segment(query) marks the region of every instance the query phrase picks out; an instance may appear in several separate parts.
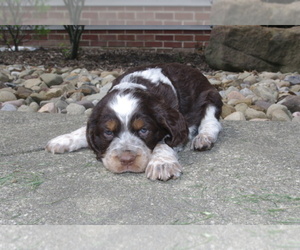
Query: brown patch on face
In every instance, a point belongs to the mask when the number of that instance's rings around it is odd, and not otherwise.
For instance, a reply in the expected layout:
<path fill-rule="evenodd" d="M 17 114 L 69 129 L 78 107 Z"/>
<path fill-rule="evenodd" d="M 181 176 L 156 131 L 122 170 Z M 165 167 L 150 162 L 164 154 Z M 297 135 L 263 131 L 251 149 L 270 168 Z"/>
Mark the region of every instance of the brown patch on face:
<path fill-rule="evenodd" d="M 143 128 L 145 124 L 143 120 L 141 119 L 135 119 L 132 124 L 134 130 L 138 131 L 139 130 Z"/>
<path fill-rule="evenodd" d="M 116 131 L 117 127 L 117 121 L 115 120 L 110 120 L 105 123 L 105 124 L 108 130 L 109 129 L 111 131 Z"/>

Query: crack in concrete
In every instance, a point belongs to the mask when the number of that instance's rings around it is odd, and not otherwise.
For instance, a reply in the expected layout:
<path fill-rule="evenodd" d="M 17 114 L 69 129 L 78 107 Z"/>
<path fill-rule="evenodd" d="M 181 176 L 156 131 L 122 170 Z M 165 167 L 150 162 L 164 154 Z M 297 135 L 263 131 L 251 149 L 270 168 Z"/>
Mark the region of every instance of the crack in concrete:
<path fill-rule="evenodd" d="M 8 153 L 0 153 L 0 157 L 11 156 L 22 154 L 37 152 L 44 151 L 45 149 L 44 147 L 40 147 L 38 148 L 27 150 Z"/>

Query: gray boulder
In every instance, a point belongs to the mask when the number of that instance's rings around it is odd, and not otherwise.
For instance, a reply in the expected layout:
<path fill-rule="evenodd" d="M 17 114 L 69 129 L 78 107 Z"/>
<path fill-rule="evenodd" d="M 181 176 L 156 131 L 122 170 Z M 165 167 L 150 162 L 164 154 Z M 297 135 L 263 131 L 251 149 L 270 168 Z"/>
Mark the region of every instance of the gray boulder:
<path fill-rule="evenodd" d="M 54 85 L 60 85 L 63 81 L 63 79 L 60 75 L 48 73 L 44 73 L 46 74 L 42 74 L 40 77 L 45 83 L 48 87 L 50 87 Z"/>
<path fill-rule="evenodd" d="M 9 101 L 17 100 L 16 96 L 11 92 L 6 90 L 1 90 L 0 93 L 0 102 L 4 102 Z"/>
<path fill-rule="evenodd" d="M 67 106 L 66 111 L 67 109 L 67 114 L 73 115 L 77 115 L 84 114 L 84 113 L 86 110 L 84 106 L 74 103 L 71 103 L 71 104 Z"/>
<path fill-rule="evenodd" d="M 300 27 L 298 26 L 290 28 L 274 28 L 258 26 L 244 26 L 238 25 L 236 26 L 215 26 L 212 30 L 210 41 L 206 49 L 205 54 L 207 62 L 212 68 L 230 71 L 242 71 L 246 70 L 269 71 L 276 72 L 280 71 L 284 73 L 287 72 L 294 72 L 299 71 L 300 59 Z"/>
<path fill-rule="evenodd" d="M 9 79 L 9 77 L 5 74 L 1 72 L 0 73 L 0 82 L 3 83 L 8 81 Z"/>
<path fill-rule="evenodd" d="M 293 113 L 298 111 L 299 113 L 300 111 L 300 96 L 288 96 L 280 103 L 285 106 Z"/>

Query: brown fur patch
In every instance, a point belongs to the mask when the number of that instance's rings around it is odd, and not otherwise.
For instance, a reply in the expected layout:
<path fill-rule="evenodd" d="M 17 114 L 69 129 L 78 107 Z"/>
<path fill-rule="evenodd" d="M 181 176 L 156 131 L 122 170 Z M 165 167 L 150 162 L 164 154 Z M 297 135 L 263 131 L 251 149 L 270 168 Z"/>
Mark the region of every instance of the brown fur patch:
<path fill-rule="evenodd" d="M 117 127 L 117 121 L 115 120 L 111 120 L 107 121 L 105 125 L 106 125 L 107 128 L 111 131 L 116 131 Z"/>
<path fill-rule="evenodd" d="M 145 124 L 143 120 L 141 119 L 135 119 L 132 124 L 132 125 L 135 131 L 136 129 L 137 131 L 143 128 Z"/>

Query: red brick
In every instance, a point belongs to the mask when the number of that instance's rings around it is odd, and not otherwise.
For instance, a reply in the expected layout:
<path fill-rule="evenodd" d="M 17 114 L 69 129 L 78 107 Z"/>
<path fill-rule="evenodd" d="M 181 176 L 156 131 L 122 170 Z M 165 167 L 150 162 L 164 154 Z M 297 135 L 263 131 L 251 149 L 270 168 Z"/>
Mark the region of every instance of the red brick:
<path fill-rule="evenodd" d="M 195 41 L 209 41 L 210 37 L 211 36 L 205 35 L 196 35 L 195 37 Z"/>
<path fill-rule="evenodd" d="M 99 35 L 99 40 L 113 41 L 117 40 L 117 35 L 111 34 L 112 35 L 108 35 L 102 34 L 104 35 Z"/>
<path fill-rule="evenodd" d="M 164 42 L 164 47 L 178 48 L 182 48 L 182 43 L 180 42 Z"/>
<path fill-rule="evenodd" d="M 125 47 L 125 42 L 123 41 L 108 41 L 108 47 Z"/>
<path fill-rule="evenodd" d="M 194 36 L 192 35 L 175 35 L 175 36 L 174 40 L 177 41 L 192 41 L 194 40 Z"/>
<path fill-rule="evenodd" d="M 27 40 L 31 40 L 32 39 L 32 35 L 30 34 L 26 34 L 24 38 L 25 42 Z"/>
<path fill-rule="evenodd" d="M 195 48 L 197 44 L 196 42 L 184 42 L 183 44 L 183 48 Z"/>
<path fill-rule="evenodd" d="M 51 34 L 51 32 L 48 36 L 48 39 L 51 40 L 64 40 L 65 38 L 66 37 L 62 34 Z"/>
<path fill-rule="evenodd" d="M 161 42 L 155 42 L 151 41 L 153 42 L 145 42 L 145 47 L 162 47 L 163 43 Z"/>
<path fill-rule="evenodd" d="M 136 35 L 136 40 L 141 41 L 139 40 L 148 41 L 153 41 L 154 39 L 154 35 L 149 35 L 151 34 L 147 35 Z"/>
<path fill-rule="evenodd" d="M 93 35 L 91 34 L 82 34 L 82 40 L 98 40 L 99 39 L 98 35 L 94 34 Z"/>
<path fill-rule="evenodd" d="M 126 46 L 127 45 L 126 47 L 144 47 L 144 43 L 142 42 L 138 42 L 134 41 L 136 42 L 127 42 Z"/>
<path fill-rule="evenodd" d="M 155 38 L 155 40 L 168 41 L 170 41 L 174 40 L 174 36 L 172 35 L 156 35 Z"/>
<path fill-rule="evenodd" d="M 41 36 L 37 36 L 36 39 L 32 38 L 35 40 L 48 40 L 48 35 L 43 35 Z"/>
<path fill-rule="evenodd" d="M 131 40 L 131 41 L 135 40 L 135 36 L 133 35 L 118 35 L 118 40 Z"/>

